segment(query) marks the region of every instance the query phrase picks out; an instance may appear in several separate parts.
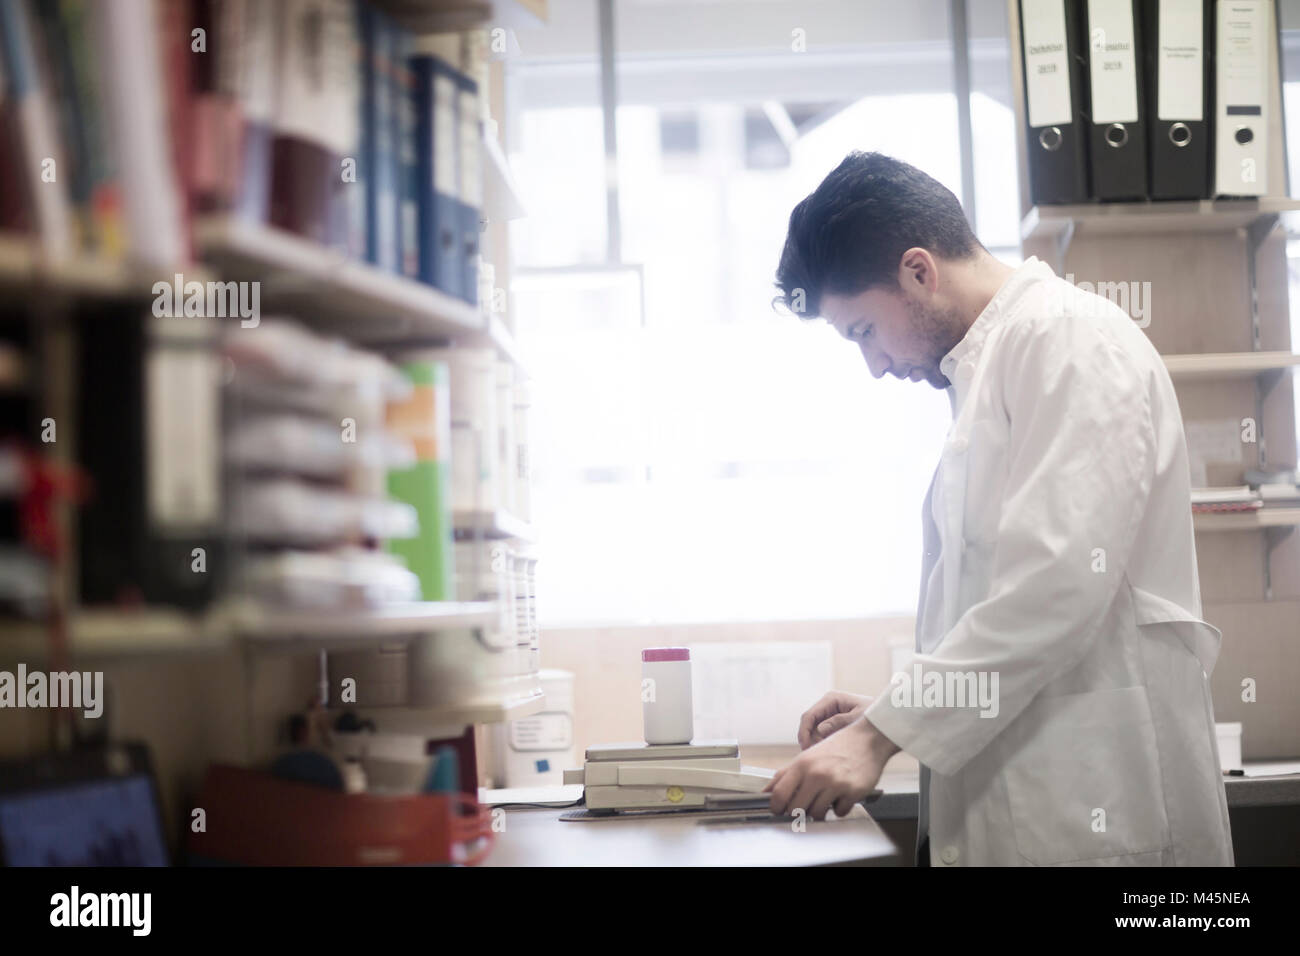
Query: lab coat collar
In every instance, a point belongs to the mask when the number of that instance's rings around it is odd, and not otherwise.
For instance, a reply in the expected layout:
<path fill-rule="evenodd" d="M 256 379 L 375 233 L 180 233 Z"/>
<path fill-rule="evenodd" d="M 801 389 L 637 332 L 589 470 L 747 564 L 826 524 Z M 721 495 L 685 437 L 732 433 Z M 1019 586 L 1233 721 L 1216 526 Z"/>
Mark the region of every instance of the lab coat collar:
<path fill-rule="evenodd" d="M 981 349 L 989 333 L 1009 311 L 1030 284 L 1055 275 L 1048 265 L 1035 257 L 1031 256 L 1008 277 L 959 342 L 940 361 L 939 369 L 951 384 L 947 390 L 955 417 L 963 400 Z"/>

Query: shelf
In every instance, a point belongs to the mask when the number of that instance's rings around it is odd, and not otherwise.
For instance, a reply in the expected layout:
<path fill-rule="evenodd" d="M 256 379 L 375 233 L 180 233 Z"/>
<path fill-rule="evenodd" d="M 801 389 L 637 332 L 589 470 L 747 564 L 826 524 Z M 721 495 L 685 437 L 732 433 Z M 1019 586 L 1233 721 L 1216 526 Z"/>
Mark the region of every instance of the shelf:
<path fill-rule="evenodd" d="M 1264 373 L 1300 367 L 1300 355 L 1281 351 L 1263 352 L 1213 353 L 1167 355 L 1163 357 L 1172 379 L 1176 381 L 1249 379 Z"/>
<path fill-rule="evenodd" d="M 516 28 L 533 28 L 545 25 L 548 17 L 548 0 L 377 0 L 376 5 L 404 26 L 418 33 L 440 33 L 459 32 L 492 25 Z"/>
<path fill-rule="evenodd" d="M 36 281 L 38 256 L 33 240 L 26 236 L 3 232 L 0 236 L 0 288 L 27 285 Z"/>
<path fill-rule="evenodd" d="M 361 649 L 374 646 L 379 639 L 415 636 L 431 632 L 489 627 L 500 621 L 500 609 L 492 602 L 421 602 L 395 605 L 373 610 L 339 611 L 269 611 L 253 608 L 243 608 L 233 613 L 233 628 L 236 634 L 252 646 L 262 649 L 278 649 L 291 651 Z"/>
<path fill-rule="evenodd" d="M 249 605 L 219 607 L 201 616 L 168 609 L 151 609 L 140 611 L 98 610 L 75 613 L 69 631 L 69 648 L 72 658 L 109 658 L 219 650 L 231 647 L 238 638 L 257 648 L 292 652 L 373 647 L 378 641 L 443 631 L 495 626 L 500 620 L 500 608 L 493 602 L 420 602 L 367 610 L 314 611 L 275 611 Z M 48 657 L 48 635 L 44 623 L 14 620 L 0 623 L 0 661 Z"/>
<path fill-rule="evenodd" d="M 1194 514 L 1194 527 L 1197 532 L 1216 532 L 1265 529 L 1300 525 L 1300 507 L 1265 507 L 1250 512 Z"/>
<path fill-rule="evenodd" d="M 206 269 L 192 264 L 162 268 L 121 259 L 111 259 L 100 256 L 80 254 L 52 262 L 45 261 L 34 238 L 10 233 L 0 235 L 0 289 L 19 290 L 28 295 L 37 289 L 71 297 L 136 298 L 154 297 L 153 286 L 158 281 L 170 282 L 176 273 L 184 274 L 187 280 L 207 281 L 210 277 Z"/>
<path fill-rule="evenodd" d="M 500 701 L 484 701 L 426 708 L 420 707 L 365 707 L 345 706 L 339 709 L 355 712 L 360 718 L 372 720 L 378 729 L 386 733 L 416 733 L 431 736 L 456 736 L 466 725 L 500 723 L 519 719 L 539 713 L 545 708 L 545 696 L 539 689 L 529 695 Z"/>
<path fill-rule="evenodd" d="M 470 539 L 477 534 L 490 539 L 516 539 L 530 542 L 534 540 L 534 531 L 530 524 L 502 510 L 498 509 L 479 511 L 456 511 L 453 515 L 453 525 L 458 537 L 462 535 Z"/>
<path fill-rule="evenodd" d="M 1182 233 L 1206 233 L 1230 231 L 1248 227 L 1263 217 L 1300 210 L 1300 200 L 1263 198 L 1254 199 L 1169 202 L 1104 203 L 1032 207 L 1021 222 L 1021 239 L 1064 239 L 1071 235 L 1132 235 L 1137 236 L 1175 232 Z"/>
<path fill-rule="evenodd" d="M 196 224 L 196 243 L 204 259 L 228 278 L 261 281 L 262 310 L 290 311 L 301 319 L 357 341 L 377 343 L 416 339 L 435 340 L 486 332 L 486 323 L 477 308 L 427 285 L 351 259 L 338 252 L 280 230 L 227 217 L 209 217 Z"/>
<path fill-rule="evenodd" d="M 502 359 L 512 364 L 521 378 L 526 379 L 530 377 L 518 348 L 518 344 L 513 334 L 498 316 L 493 315 L 488 318 L 487 338 L 500 355 Z"/>
<path fill-rule="evenodd" d="M 520 188 L 514 176 L 496 131 L 494 122 L 489 121 L 490 131 L 485 131 L 483 138 L 486 183 L 484 191 L 486 216 L 490 222 L 505 222 L 524 218 L 527 212 Z"/>
<path fill-rule="evenodd" d="M 69 653 L 73 660 L 113 658 L 127 658 L 136 656 L 218 651 L 229 646 L 229 634 L 211 618 L 168 609 L 149 609 L 138 611 L 103 610 L 80 611 L 72 616 L 68 631 Z M 28 621 L 0 622 L 0 660 L 45 660 L 48 656 L 48 632 L 45 624 Z"/>

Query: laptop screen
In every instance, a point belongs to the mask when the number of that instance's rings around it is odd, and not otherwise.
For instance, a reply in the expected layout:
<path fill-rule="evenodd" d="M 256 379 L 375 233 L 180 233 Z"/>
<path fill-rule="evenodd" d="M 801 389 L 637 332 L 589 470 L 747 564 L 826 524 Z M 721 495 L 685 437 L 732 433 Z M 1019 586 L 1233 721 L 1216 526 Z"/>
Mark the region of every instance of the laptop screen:
<path fill-rule="evenodd" d="M 55 787 L 0 794 L 0 841 L 6 866 L 167 866 L 167 850 L 159 825 L 159 814 L 150 777 L 142 772 L 120 777 L 74 782 Z"/>

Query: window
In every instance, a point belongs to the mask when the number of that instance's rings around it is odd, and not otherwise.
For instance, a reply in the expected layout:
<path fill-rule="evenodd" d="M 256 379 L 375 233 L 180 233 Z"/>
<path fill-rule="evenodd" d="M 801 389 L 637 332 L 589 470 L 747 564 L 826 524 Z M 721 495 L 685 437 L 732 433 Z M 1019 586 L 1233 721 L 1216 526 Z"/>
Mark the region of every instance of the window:
<path fill-rule="evenodd" d="M 602 121 L 592 82 L 576 83 L 576 60 L 553 53 L 510 65 L 520 110 L 511 138 L 512 162 L 529 203 L 529 219 L 516 223 L 514 299 L 520 344 L 535 375 L 534 516 L 544 547 L 538 573 L 542 624 L 828 618 L 914 612 L 920 571 L 920 509 L 950 417 L 946 395 L 914 384 L 871 378 L 856 348 L 819 320 L 804 321 L 772 311 L 773 279 L 791 209 L 852 149 L 880 150 L 921 166 L 960 195 L 961 175 L 947 33 L 881 42 L 880 16 L 863 28 L 872 37 L 817 54 L 753 48 L 709 56 L 639 50 L 620 61 L 617 127 L 622 263 L 606 263 Z M 1015 247 L 1017 225 L 1011 108 L 982 92 L 973 97 L 981 229 L 990 245 Z M 946 3 L 926 3 L 932 16 L 925 29 L 946 30 Z M 773 4 L 749 4 L 759 16 Z"/>

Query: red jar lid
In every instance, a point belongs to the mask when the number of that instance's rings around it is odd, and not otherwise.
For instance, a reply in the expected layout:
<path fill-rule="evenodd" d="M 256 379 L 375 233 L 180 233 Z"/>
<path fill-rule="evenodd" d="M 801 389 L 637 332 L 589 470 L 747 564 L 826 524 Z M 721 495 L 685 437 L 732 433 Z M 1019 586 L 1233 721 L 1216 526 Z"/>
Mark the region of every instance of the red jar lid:
<path fill-rule="evenodd" d="M 690 657 L 689 648 L 683 647 L 661 647 L 642 649 L 642 662 L 689 661 Z"/>

